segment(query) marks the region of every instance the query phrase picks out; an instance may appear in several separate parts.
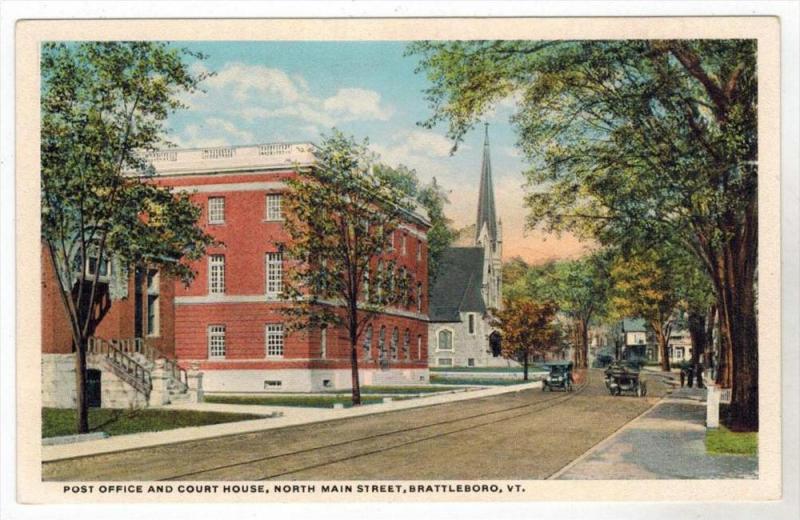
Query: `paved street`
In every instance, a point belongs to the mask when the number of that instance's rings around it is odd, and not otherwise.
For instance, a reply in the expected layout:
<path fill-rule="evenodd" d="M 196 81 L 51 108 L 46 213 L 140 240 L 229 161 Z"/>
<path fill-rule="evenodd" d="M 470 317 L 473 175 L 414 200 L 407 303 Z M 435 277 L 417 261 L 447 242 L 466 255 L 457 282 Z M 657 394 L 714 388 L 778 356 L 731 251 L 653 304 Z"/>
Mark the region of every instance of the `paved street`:
<path fill-rule="evenodd" d="M 473 400 L 307 425 L 48 463 L 43 464 L 44 480 L 150 480 L 173 479 L 196 480 L 304 480 L 515 479 L 544 479 L 556 472 L 653 405 L 665 390 L 660 377 L 651 377 L 648 398 L 612 397 L 606 392 L 600 371 L 592 371 L 587 385 L 582 391 L 568 394 L 530 390 Z"/>

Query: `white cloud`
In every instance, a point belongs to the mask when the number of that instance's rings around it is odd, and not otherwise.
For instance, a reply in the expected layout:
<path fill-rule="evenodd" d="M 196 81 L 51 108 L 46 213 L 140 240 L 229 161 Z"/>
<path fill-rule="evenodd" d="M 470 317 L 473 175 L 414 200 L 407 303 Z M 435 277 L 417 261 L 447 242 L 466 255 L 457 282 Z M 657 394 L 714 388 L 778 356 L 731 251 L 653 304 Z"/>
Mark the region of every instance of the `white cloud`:
<path fill-rule="evenodd" d="M 182 98 L 192 111 L 209 117 L 242 119 L 247 122 L 262 124 L 272 118 L 291 118 L 307 125 L 330 128 L 342 122 L 374 120 L 386 121 L 395 113 L 394 108 L 384 102 L 376 91 L 355 87 L 340 88 L 333 96 L 325 98 L 314 96 L 306 79 L 298 74 L 288 74 L 280 69 L 234 62 L 226 65 L 213 76 L 201 84 L 203 91 Z M 194 73 L 208 72 L 203 63 L 191 66 Z"/>
<path fill-rule="evenodd" d="M 341 119 L 347 121 L 351 120 L 368 119 L 387 121 L 394 112 L 394 108 L 387 106 L 381 106 L 381 95 L 375 91 L 359 88 L 341 88 L 335 95 L 324 100 L 322 104 L 323 108 L 328 112 L 337 116 Z"/>
<path fill-rule="evenodd" d="M 215 117 L 211 117 L 204 120 L 202 124 L 193 124 L 187 125 L 181 133 L 175 138 L 177 146 L 186 147 L 207 147 L 222 146 L 244 144 L 249 144 L 254 142 L 254 136 L 251 132 L 241 129 L 230 121 Z"/>
<path fill-rule="evenodd" d="M 510 157 L 515 158 L 519 158 L 523 157 L 521 151 L 517 147 L 511 146 L 501 147 L 501 152 Z"/>

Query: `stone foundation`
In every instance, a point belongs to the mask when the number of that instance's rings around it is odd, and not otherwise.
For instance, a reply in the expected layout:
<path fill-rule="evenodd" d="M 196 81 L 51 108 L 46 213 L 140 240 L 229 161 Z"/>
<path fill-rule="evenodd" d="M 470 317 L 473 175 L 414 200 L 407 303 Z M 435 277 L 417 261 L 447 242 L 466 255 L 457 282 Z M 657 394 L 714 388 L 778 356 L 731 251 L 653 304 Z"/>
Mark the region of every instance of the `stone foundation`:
<path fill-rule="evenodd" d="M 285 369 L 281 370 L 206 370 L 203 374 L 203 391 L 211 393 L 314 392 L 322 392 L 334 390 L 349 390 L 351 386 L 351 371 L 347 369 Z M 360 385 L 404 385 L 427 384 L 429 380 L 429 371 L 425 369 L 393 369 L 389 370 L 371 369 L 360 369 L 359 374 Z"/>

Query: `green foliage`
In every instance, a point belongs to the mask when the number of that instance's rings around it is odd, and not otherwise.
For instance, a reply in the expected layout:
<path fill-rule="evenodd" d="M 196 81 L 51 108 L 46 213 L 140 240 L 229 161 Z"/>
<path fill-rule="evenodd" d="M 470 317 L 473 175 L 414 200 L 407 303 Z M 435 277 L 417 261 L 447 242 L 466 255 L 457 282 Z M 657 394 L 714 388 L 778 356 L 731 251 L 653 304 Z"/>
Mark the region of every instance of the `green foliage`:
<path fill-rule="evenodd" d="M 272 396 L 206 396 L 205 401 L 212 403 L 247 405 L 274 406 L 306 407 L 317 408 L 333 408 L 334 404 L 343 404 L 346 408 L 352 404 L 349 397 L 328 395 L 274 395 Z M 383 402 L 383 397 L 369 396 L 361 398 L 360 404 L 375 404 Z"/>
<path fill-rule="evenodd" d="M 63 292 L 72 295 L 78 328 L 87 333 L 88 309 L 95 304 L 96 291 L 82 291 L 86 277 L 86 269 L 74 269 L 94 257 L 99 264 L 111 259 L 123 270 L 138 264 L 161 265 L 166 272 L 188 283 L 194 278 L 189 262 L 202 257 L 211 239 L 196 224 L 201 211 L 191 203 L 187 193 L 175 194 L 148 181 L 154 175 L 146 154 L 163 144 L 164 122 L 170 113 L 183 107 L 178 96 L 182 93 L 195 91 L 206 75 L 193 75 L 182 60 L 204 56 L 152 42 L 88 42 L 75 44 L 45 43 L 41 55 L 41 132 L 42 236 L 54 257 Z M 73 294 L 76 283 L 80 290 Z"/>
<path fill-rule="evenodd" d="M 376 175 L 385 179 L 423 207 L 426 211 L 431 225 L 427 234 L 428 256 L 428 288 L 432 287 L 438 273 L 441 256 L 456 238 L 457 232 L 451 227 L 452 221 L 445 216 L 444 206 L 449 203 L 446 191 L 437 182 L 435 176 L 429 184 L 421 186 L 415 170 L 410 169 L 403 165 L 393 167 L 383 164 L 377 164 L 374 169 Z"/>
<path fill-rule="evenodd" d="M 415 300 L 411 290 L 416 285 L 408 275 L 404 276 L 388 253 L 392 234 L 411 211 L 410 202 L 392 175 L 374 173 L 375 157 L 369 150 L 367 141 L 360 143 L 334 129 L 332 134 L 324 138 L 320 148 L 313 150 L 318 167 L 298 171 L 296 177 L 287 181 L 290 188 L 285 195 L 286 211 L 285 227 L 289 240 L 278 244 L 288 258 L 291 266 L 284 287 L 284 298 L 296 303 L 284 309 L 291 328 L 304 329 L 330 325 L 343 325 L 349 329 L 351 341 L 355 342 L 375 314 L 390 305 L 407 306 Z"/>

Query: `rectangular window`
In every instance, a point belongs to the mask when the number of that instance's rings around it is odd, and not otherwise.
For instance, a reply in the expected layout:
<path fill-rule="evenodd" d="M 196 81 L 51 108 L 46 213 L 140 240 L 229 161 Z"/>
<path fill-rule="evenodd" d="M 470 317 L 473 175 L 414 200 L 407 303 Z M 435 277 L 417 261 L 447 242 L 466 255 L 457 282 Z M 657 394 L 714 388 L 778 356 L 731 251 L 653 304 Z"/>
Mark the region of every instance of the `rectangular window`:
<path fill-rule="evenodd" d="M 224 358 L 226 354 L 225 335 L 226 330 L 225 325 L 210 325 L 208 328 L 208 352 L 209 358 Z"/>
<path fill-rule="evenodd" d="M 159 299 L 160 293 L 160 279 L 159 272 L 154 269 L 150 269 L 147 275 L 147 336 L 158 336 L 160 331 L 159 317 L 160 303 Z"/>
<path fill-rule="evenodd" d="M 452 362 L 452 358 L 438 358 L 437 360 L 438 366 L 450 367 L 453 363 Z"/>
<path fill-rule="evenodd" d="M 473 367 L 475 366 L 475 362 L 474 358 L 468 358 L 468 365 L 469 367 Z"/>
<path fill-rule="evenodd" d="M 224 197 L 210 197 L 208 200 L 208 224 L 222 224 L 225 220 L 225 201 Z"/>
<path fill-rule="evenodd" d="M 475 333 L 475 315 L 471 313 L 469 314 L 468 315 L 468 330 L 469 334 L 474 335 Z"/>
<path fill-rule="evenodd" d="M 327 328 L 323 327 L 320 333 L 320 358 L 324 359 L 327 355 Z"/>
<path fill-rule="evenodd" d="M 269 299 L 278 299 L 283 289 L 282 278 L 282 253 L 268 253 L 266 256 L 266 292 Z"/>
<path fill-rule="evenodd" d="M 281 194 L 268 194 L 266 197 L 266 220 L 275 221 L 283 220 L 284 217 L 282 207 L 282 198 Z"/>
<path fill-rule="evenodd" d="M 266 326 L 266 351 L 267 357 L 282 357 L 284 352 L 284 332 L 283 325 L 279 324 L 270 324 Z"/>
<path fill-rule="evenodd" d="M 280 380 L 265 380 L 264 383 L 264 389 L 268 389 L 281 387 L 282 385 L 282 381 Z"/>
<path fill-rule="evenodd" d="M 225 294 L 225 255 L 211 255 L 209 258 L 209 290 L 210 294 Z"/>
<path fill-rule="evenodd" d="M 417 241 L 416 260 L 417 262 L 421 262 L 422 258 L 422 242 L 419 238 Z"/>
<path fill-rule="evenodd" d="M 407 235 L 403 234 L 401 238 L 401 249 L 402 255 L 406 255 L 407 253 Z"/>

